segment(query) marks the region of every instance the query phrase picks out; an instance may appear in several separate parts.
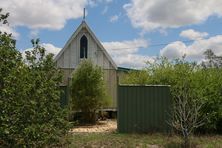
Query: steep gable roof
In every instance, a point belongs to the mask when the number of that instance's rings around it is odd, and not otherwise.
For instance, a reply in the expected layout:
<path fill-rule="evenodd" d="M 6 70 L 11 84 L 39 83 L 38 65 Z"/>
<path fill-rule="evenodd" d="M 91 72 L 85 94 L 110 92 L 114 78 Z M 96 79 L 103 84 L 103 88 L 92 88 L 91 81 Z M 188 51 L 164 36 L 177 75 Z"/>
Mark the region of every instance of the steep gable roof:
<path fill-rule="evenodd" d="M 66 43 L 65 45 L 62 49 L 56 56 L 54 60 L 57 61 L 65 50 L 66 50 L 69 45 L 72 41 L 78 34 L 84 27 L 89 33 L 95 41 L 99 47 L 100 47 L 104 54 L 108 59 L 111 63 L 114 68 L 117 69 L 117 66 L 106 50 L 97 38 L 93 32 L 84 20 L 82 22 L 77 29 L 72 35 Z"/>

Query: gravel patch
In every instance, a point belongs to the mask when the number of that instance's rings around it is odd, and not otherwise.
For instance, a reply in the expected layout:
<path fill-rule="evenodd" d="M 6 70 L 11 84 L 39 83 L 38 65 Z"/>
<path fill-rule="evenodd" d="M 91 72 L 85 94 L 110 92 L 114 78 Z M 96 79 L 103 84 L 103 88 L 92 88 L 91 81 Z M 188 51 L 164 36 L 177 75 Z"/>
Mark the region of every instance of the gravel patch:
<path fill-rule="evenodd" d="M 99 122 L 95 125 L 89 126 L 77 126 L 73 128 L 70 132 L 73 133 L 99 133 L 112 132 L 116 131 L 117 127 L 117 121 L 115 120 L 107 120 L 105 121 L 97 121 Z"/>

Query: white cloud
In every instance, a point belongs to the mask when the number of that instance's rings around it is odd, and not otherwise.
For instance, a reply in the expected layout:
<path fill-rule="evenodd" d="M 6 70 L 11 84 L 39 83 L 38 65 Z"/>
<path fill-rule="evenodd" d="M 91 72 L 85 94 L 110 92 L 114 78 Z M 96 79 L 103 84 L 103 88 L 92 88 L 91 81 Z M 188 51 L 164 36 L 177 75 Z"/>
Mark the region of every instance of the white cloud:
<path fill-rule="evenodd" d="M 187 59 L 195 61 L 201 61 L 204 57 L 203 53 L 208 49 L 210 49 L 217 55 L 222 56 L 222 35 L 216 35 L 218 36 L 214 36 L 207 39 L 203 39 L 194 41 L 193 43 L 189 45 L 185 45 L 183 42 L 177 41 L 167 45 L 167 46 L 160 50 L 160 55 L 169 58 L 181 58 L 185 53 L 187 58 Z"/>
<path fill-rule="evenodd" d="M 50 53 L 54 54 L 54 57 L 58 54 L 61 49 L 62 48 L 57 47 L 52 44 L 48 43 L 44 43 L 40 44 L 40 45 L 45 48 L 46 52 L 46 55 Z M 25 51 L 29 51 L 33 50 L 33 48 L 29 48 L 22 51 L 22 53 L 23 57 L 25 57 Z"/>
<path fill-rule="evenodd" d="M 88 4 L 88 0 L 74 0 L 76 1 L 70 0 L 46 0 L 48 1 L 40 0 L 0 0 L 1 6 L 2 9 L 3 7 L 4 12 L 9 12 L 10 14 L 9 21 L 11 25 L 16 26 L 26 26 L 32 29 L 39 29 L 44 28 L 57 30 L 63 28 L 67 20 L 72 19 L 76 19 L 82 17 L 83 13 L 83 8 Z"/>
<path fill-rule="evenodd" d="M 88 0 L 88 2 L 91 7 L 95 7 L 96 6 L 100 3 L 103 3 L 108 4 L 112 2 L 114 0 Z"/>
<path fill-rule="evenodd" d="M 204 38 L 208 36 L 208 33 L 206 32 L 199 32 L 192 29 L 187 29 L 189 30 L 185 30 L 180 33 L 180 36 L 186 38 L 193 40 L 200 39 Z"/>
<path fill-rule="evenodd" d="M 200 23 L 206 20 L 208 17 L 213 15 L 222 16 L 222 1 L 220 0 L 204 0 L 206 1 L 200 0 L 131 0 L 131 2 L 127 4 L 126 3 L 123 7 L 126 11 L 128 16 L 130 19 L 133 26 L 137 28 L 141 28 L 144 30 L 148 31 L 156 29 L 173 28 L 183 26 L 185 25 L 196 24 Z"/>
<path fill-rule="evenodd" d="M 107 5 L 113 1 L 111 0 L 18 0 L 0 0 L 1 8 L 3 8 L 4 13 L 5 12 L 9 12 L 10 14 L 9 21 L 12 26 L 25 26 L 29 28 L 34 30 L 39 29 L 44 29 L 59 30 L 63 28 L 67 21 L 68 20 L 81 18 L 83 15 L 83 8 L 89 6 L 93 7 L 98 5 L 102 3 Z"/>
<path fill-rule="evenodd" d="M 46 54 L 52 53 L 52 54 L 56 55 L 60 52 L 61 48 L 57 47 L 52 44 L 48 43 L 43 43 L 42 45 L 46 50 Z"/>
<path fill-rule="evenodd" d="M 142 39 L 135 39 L 133 40 L 118 41 L 108 42 L 104 42 L 102 43 L 106 49 L 107 49 L 109 53 L 110 51 L 110 54 L 115 56 L 116 55 L 124 55 L 130 53 L 135 53 L 137 52 L 139 48 L 144 48 L 148 46 L 148 44 L 146 40 Z"/>
<path fill-rule="evenodd" d="M 132 40 L 122 41 L 109 42 L 105 42 L 101 43 L 103 44 L 105 48 L 114 60 L 118 66 L 133 67 L 140 68 L 145 66 L 145 62 L 149 60 L 149 61 L 153 61 L 154 59 L 153 57 L 142 55 L 141 56 L 138 52 L 140 48 L 146 48 L 148 45 L 147 41 L 143 39 L 136 39 Z"/>
<path fill-rule="evenodd" d="M 14 27 L 11 27 L 7 25 L 0 25 L 0 30 L 3 34 L 5 32 L 9 34 L 12 34 L 12 37 L 16 39 L 20 38 L 19 37 L 19 33 L 15 31 L 17 30 L 14 29 Z"/>
<path fill-rule="evenodd" d="M 119 17 L 119 15 L 114 15 L 110 17 L 110 22 L 113 23 L 117 21 L 118 21 Z"/>
<path fill-rule="evenodd" d="M 160 55 L 163 56 L 164 56 L 170 59 L 173 59 L 182 57 L 186 52 L 185 53 L 186 47 L 186 46 L 183 42 L 177 41 L 175 42 L 174 42 L 170 44 L 167 45 L 167 46 L 160 50 Z"/>
<path fill-rule="evenodd" d="M 141 68 L 143 68 L 147 65 L 146 64 L 147 61 L 154 62 L 155 58 L 156 57 L 141 55 L 136 53 L 134 54 L 127 54 L 123 56 L 115 57 L 114 56 L 114 61 L 116 62 L 118 66 L 133 68 L 139 69 Z"/>
<path fill-rule="evenodd" d="M 222 35 L 218 35 L 216 36 L 210 37 L 210 38 L 197 41 L 195 41 L 192 45 L 188 46 L 187 47 L 188 53 L 188 57 L 196 59 L 194 58 L 200 59 L 198 58 L 203 58 L 203 53 L 208 49 L 212 49 L 213 52 L 217 55 L 218 55 L 222 56 Z"/>

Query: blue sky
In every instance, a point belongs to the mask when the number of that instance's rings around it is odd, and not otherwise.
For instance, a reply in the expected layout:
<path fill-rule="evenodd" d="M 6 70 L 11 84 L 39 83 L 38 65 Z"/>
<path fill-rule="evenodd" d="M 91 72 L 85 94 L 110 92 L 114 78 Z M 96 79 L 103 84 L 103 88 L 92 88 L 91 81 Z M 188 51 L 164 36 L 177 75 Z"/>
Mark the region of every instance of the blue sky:
<path fill-rule="evenodd" d="M 145 66 L 145 61 L 153 61 L 158 56 L 165 56 L 169 58 L 179 58 L 186 54 L 188 60 L 194 60 L 200 62 L 203 58 L 203 52 L 207 49 L 212 49 L 218 55 L 222 55 L 222 0 L 212 0 L 208 1 L 198 0 L 185 0 L 181 1 L 175 0 L 46 0 L 0 0 L 1 6 L 5 12 L 10 12 L 10 19 L 9 17 L 10 26 L 0 26 L 0 31 L 12 32 L 17 41 L 17 48 L 22 51 L 31 49 L 30 39 L 35 38 L 40 38 L 42 45 L 50 52 L 57 54 L 64 45 L 71 35 L 82 21 L 83 9 L 85 7 L 87 12 L 86 21 L 101 42 L 110 54 L 118 66 L 131 67 L 141 67 Z"/>

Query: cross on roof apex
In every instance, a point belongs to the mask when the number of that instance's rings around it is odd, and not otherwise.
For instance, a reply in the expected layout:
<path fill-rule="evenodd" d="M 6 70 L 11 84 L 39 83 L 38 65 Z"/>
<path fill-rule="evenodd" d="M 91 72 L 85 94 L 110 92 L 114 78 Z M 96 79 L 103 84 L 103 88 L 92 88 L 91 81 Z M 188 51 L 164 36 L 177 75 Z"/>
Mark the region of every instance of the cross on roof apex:
<path fill-rule="evenodd" d="M 84 7 L 83 14 L 83 22 L 85 19 L 85 9 Z"/>

